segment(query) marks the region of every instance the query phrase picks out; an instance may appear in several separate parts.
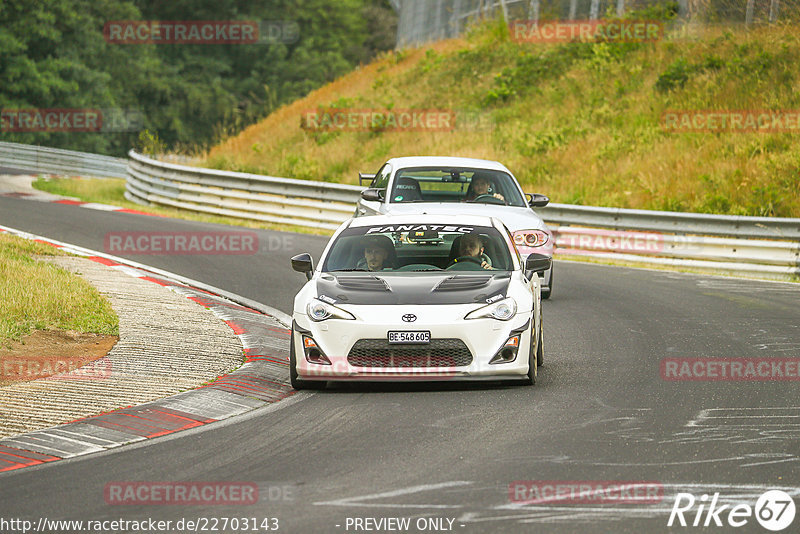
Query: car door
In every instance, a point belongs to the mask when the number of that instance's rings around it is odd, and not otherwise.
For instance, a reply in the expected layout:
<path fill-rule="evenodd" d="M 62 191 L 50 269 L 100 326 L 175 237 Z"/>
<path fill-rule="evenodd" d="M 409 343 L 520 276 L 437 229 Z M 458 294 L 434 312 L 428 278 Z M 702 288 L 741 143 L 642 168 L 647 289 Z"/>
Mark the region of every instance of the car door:
<path fill-rule="evenodd" d="M 387 163 L 383 165 L 376 175 L 373 181 L 370 185 L 370 189 L 382 190 L 382 201 L 365 200 L 363 197 L 359 199 L 356 212 L 356 216 L 360 216 L 373 215 L 383 213 L 382 208 L 385 202 L 386 192 L 391 174 L 392 170 L 391 165 Z"/>

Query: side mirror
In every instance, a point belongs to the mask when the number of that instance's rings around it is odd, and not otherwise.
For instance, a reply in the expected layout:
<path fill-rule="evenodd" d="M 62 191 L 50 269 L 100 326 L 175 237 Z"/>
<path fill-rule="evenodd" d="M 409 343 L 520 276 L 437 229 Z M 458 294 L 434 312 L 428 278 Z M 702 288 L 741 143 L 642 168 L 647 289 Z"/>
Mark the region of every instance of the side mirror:
<path fill-rule="evenodd" d="M 311 281 L 313 270 L 313 261 L 311 255 L 308 253 L 302 253 L 291 258 L 291 263 L 293 270 L 305 273 L 307 279 Z"/>
<path fill-rule="evenodd" d="M 359 185 L 363 186 L 365 181 L 367 181 L 369 185 L 370 184 L 371 184 L 375 177 L 375 174 L 371 174 L 359 173 Z"/>
<path fill-rule="evenodd" d="M 536 253 L 532 253 L 527 258 L 525 264 L 525 271 L 532 271 L 536 273 L 542 273 L 546 271 L 551 267 L 552 261 L 551 257 Z"/>
<path fill-rule="evenodd" d="M 368 188 L 361 192 L 361 199 L 369 201 L 382 201 L 381 191 L 377 189 Z"/>
<path fill-rule="evenodd" d="M 537 207 L 543 207 L 547 205 L 550 201 L 549 197 L 541 194 L 526 194 L 525 195 L 528 201 L 528 204 L 530 208 Z"/>

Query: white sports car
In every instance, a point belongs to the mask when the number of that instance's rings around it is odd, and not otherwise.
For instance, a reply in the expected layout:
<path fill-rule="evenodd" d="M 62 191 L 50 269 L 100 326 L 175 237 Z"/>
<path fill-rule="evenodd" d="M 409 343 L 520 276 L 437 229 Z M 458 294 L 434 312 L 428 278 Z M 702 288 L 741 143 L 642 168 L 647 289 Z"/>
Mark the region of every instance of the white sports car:
<path fill-rule="evenodd" d="M 532 252 L 552 257 L 554 243 L 552 233 L 533 208 L 544 207 L 550 202 L 545 195 L 524 193 L 517 180 L 505 166 L 498 162 L 471 158 L 419 156 L 389 159 L 375 175 L 359 174 L 361 184 L 369 183 L 369 187 L 362 192 L 354 217 L 380 214 L 389 215 L 408 215 L 416 213 L 493 216 L 498 218 L 511 230 L 523 260 Z M 542 298 L 549 299 L 553 288 L 553 266 L 543 273 Z"/>
<path fill-rule="evenodd" d="M 497 218 L 422 214 L 409 216 L 375 216 L 352 219 L 342 224 L 329 242 L 316 269 L 308 253 L 292 257 L 292 268 L 306 274 L 308 281 L 295 297 L 291 337 L 290 364 L 291 383 L 295 389 L 324 387 L 329 380 L 519 380 L 533 385 L 543 358 L 541 282 L 537 274 L 550 268 L 551 257 L 531 253 L 524 264 L 515 246 L 512 233 Z"/>

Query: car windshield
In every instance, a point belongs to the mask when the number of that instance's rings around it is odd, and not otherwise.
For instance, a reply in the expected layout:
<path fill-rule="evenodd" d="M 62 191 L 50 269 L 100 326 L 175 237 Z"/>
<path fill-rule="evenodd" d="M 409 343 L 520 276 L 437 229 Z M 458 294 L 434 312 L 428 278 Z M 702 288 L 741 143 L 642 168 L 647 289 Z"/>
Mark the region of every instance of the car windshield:
<path fill-rule="evenodd" d="M 513 264 L 506 242 L 495 228 L 421 223 L 417 224 L 398 224 L 349 228 L 341 233 L 333 243 L 321 269 L 325 272 L 372 271 L 392 272 L 451 271 L 504 271 L 513 269 Z"/>
<path fill-rule="evenodd" d="M 470 168 L 436 167 L 414 167 L 399 169 L 396 173 L 391 193 L 389 197 L 391 203 L 423 202 L 471 202 L 524 207 L 526 203 L 517 186 L 515 179 L 507 173 L 494 170 Z"/>

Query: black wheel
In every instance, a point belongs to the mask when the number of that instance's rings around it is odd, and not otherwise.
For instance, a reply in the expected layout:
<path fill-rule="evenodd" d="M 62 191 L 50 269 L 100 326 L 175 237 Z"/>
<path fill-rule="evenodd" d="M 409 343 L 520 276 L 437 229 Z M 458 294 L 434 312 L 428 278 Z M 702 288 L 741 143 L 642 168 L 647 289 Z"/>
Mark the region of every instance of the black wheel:
<path fill-rule="evenodd" d="M 294 337 L 294 329 L 291 330 L 290 345 L 290 383 L 295 390 L 311 389 L 316 390 L 324 389 L 327 385 L 327 381 L 308 381 L 299 379 L 296 370 L 296 359 Z"/>
<path fill-rule="evenodd" d="M 527 385 L 535 385 L 538 374 L 538 351 L 534 349 L 533 336 L 533 328 L 531 328 L 531 336 L 528 360 L 529 360 L 529 370 L 526 378 L 523 382 Z"/>
<path fill-rule="evenodd" d="M 554 273 L 554 269 L 555 268 L 551 267 L 551 273 L 549 285 L 547 289 L 542 288 L 541 293 L 542 300 L 543 299 L 549 299 L 551 296 L 553 287 Z"/>
<path fill-rule="evenodd" d="M 540 321 L 538 341 L 537 345 L 536 354 L 536 359 L 537 367 L 543 366 L 544 360 L 543 335 L 543 326 L 542 317 L 540 311 Z"/>

